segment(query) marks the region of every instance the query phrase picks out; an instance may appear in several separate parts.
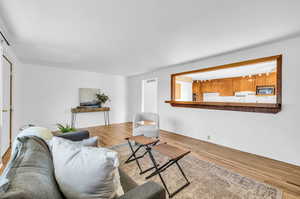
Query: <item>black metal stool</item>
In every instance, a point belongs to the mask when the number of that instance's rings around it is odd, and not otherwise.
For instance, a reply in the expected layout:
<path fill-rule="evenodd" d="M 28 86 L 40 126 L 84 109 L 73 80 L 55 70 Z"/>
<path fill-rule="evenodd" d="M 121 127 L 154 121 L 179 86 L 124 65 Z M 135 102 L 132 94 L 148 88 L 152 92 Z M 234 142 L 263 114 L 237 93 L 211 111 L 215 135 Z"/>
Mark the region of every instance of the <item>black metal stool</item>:
<path fill-rule="evenodd" d="M 165 143 L 164 144 L 160 144 L 152 147 L 148 147 L 146 148 L 153 163 L 155 170 L 153 173 L 146 177 L 146 179 L 148 179 L 156 175 L 159 175 L 164 187 L 166 190 L 170 198 L 172 197 L 190 184 L 190 183 L 178 162 L 181 159 L 186 155 L 190 153 L 191 152 L 187 150 L 183 150 Z M 171 166 L 171 165 L 176 164 L 186 181 L 186 184 L 185 184 L 172 193 L 170 193 L 162 176 L 161 173 Z M 152 149 L 164 155 L 169 156 L 170 160 L 166 162 L 166 163 L 159 167 L 151 151 Z"/>
<path fill-rule="evenodd" d="M 158 139 L 151 138 L 143 136 L 134 136 L 126 138 L 126 139 L 132 152 L 132 153 L 129 157 L 125 162 L 126 163 L 133 162 L 131 161 L 136 161 L 137 164 L 140 171 L 140 175 L 145 173 L 155 168 L 154 166 L 143 171 L 139 162 L 138 159 L 142 158 L 148 153 L 147 148 L 151 147 L 156 145 L 159 141 Z M 137 157 L 136 154 L 141 148 L 145 148 L 146 150 L 143 155 L 141 155 Z M 138 147 L 135 151 L 130 141 L 133 141 L 140 145 Z"/>

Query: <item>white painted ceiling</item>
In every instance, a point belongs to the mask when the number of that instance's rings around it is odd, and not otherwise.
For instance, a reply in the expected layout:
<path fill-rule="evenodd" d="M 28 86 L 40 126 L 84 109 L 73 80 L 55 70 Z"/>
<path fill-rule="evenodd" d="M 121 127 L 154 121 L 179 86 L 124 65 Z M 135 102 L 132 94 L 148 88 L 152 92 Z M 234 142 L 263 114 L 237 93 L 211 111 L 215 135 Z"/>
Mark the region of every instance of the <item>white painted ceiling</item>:
<path fill-rule="evenodd" d="M 223 0 L 97 0 L 0 0 L 0 14 L 10 35 L 12 45 L 20 60 L 27 63 L 84 70 L 123 75 L 132 75 L 142 73 L 178 63 L 201 58 L 257 44 L 300 32 L 300 0 Z"/>
<path fill-rule="evenodd" d="M 181 76 L 189 77 L 193 80 L 208 80 L 219 79 L 236 77 L 240 77 L 252 75 L 267 74 L 276 71 L 277 63 L 276 61 L 267 61 L 269 62 L 264 62 L 256 64 L 246 65 L 238 67 L 233 67 L 224 69 L 214 70 L 215 71 L 200 72 L 182 75 Z"/>

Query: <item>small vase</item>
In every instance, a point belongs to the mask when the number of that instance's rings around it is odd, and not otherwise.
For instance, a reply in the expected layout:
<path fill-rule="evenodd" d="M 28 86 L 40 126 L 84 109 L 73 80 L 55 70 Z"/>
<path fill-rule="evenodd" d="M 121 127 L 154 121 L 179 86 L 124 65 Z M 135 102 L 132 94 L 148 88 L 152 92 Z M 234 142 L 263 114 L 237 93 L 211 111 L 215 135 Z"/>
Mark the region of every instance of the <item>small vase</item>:
<path fill-rule="evenodd" d="M 102 104 L 100 102 L 98 105 L 99 108 L 102 108 Z"/>

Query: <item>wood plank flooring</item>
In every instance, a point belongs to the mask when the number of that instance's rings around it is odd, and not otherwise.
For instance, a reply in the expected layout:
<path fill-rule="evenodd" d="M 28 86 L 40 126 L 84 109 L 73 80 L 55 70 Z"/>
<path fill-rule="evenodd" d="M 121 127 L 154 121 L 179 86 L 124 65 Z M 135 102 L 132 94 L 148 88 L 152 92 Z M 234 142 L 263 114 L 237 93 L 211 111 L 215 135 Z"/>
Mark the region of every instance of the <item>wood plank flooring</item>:
<path fill-rule="evenodd" d="M 5 167 L 9 160 L 11 152 L 11 148 L 9 148 L 5 153 L 2 159 L 2 166 L 0 166 L 0 173 L 1 175 Z"/>
<path fill-rule="evenodd" d="M 209 161 L 246 176 L 282 189 L 284 193 L 284 199 L 300 199 L 300 167 L 271 159 L 248 153 L 203 141 L 177 134 L 165 131 L 161 131 L 160 140 L 169 144 L 191 150 L 194 155 L 201 159 Z M 124 138 L 131 136 L 132 128 L 132 123 L 123 123 L 121 124 L 114 124 L 107 127 L 103 126 L 88 128 L 92 136 L 100 136 L 100 144 L 103 146 L 111 146 L 125 142 Z"/>
<path fill-rule="evenodd" d="M 300 199 L 300 167 L 271 159 L 225 147 L 196 139 L 165 131 L 161 131 L 160 140 L 169 144 L 184 148 L 192 151 L 193 154 L 200 159 L 206 160 L 214 163 L 241 174 L 277 187 L 283 190 L 284 195 L 283 199 Z M 121 124 L 113 124 L 109 126 L 102 126 L 87 128 L 90 132 L 92 136 L 100 136 L 100 146 L 110 146 L 126 142 L 124 138 L 131 136 L 132 128 L 132 123 L 123 123 Z M 4 157 L 3 161 L 4 165 L 8 162 L 8 157 Z"/>

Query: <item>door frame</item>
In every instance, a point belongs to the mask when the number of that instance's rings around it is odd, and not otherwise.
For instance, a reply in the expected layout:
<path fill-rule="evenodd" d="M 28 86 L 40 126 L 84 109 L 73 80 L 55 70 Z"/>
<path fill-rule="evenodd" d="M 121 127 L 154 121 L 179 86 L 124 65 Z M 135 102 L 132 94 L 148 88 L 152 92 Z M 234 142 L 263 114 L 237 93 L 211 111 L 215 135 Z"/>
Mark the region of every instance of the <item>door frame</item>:
<path fill-rule="evenodd" d="M 12 145 L 12 116 L 13 108 L 12 110 L 13 102 L 13 94 L 12 96 L 13 88 L 13 64 L 9 59 L 8 57 L 3 54 L 2 56 L 6 62 L 7 61 L 9 63 L 10 67 L 9 72 L 10 70 L 10 78 L 9 76 L 10 80 L 9 82 L 10 86 L 10 98 L 9 103 L 10 107 L 9 111 L 10 115 L 9 120 L 9 147 L 2 155 L 1 153 L 2 157 L 4 157 L 11 147 Z"/>
<path fill-rule="evenodd" d="M 141 95 L 142 95 L 141 104 L 141 112 L 144 112 L 144 100 L 145 102 L 144 95 L 144 91 L 145 93 L 144 88 L 145 82 L 151 80 L 155 80 L 156 84 L 156 93 L 157 91 L 156 100 L 156 106 L 155 104 L 156 114 L 158 111 L 158 78 L 156 77 L 152 77 L 154 78 L 149 78 L 142 80 L 142 87 L 141 92 L 142 90 Z"/>

